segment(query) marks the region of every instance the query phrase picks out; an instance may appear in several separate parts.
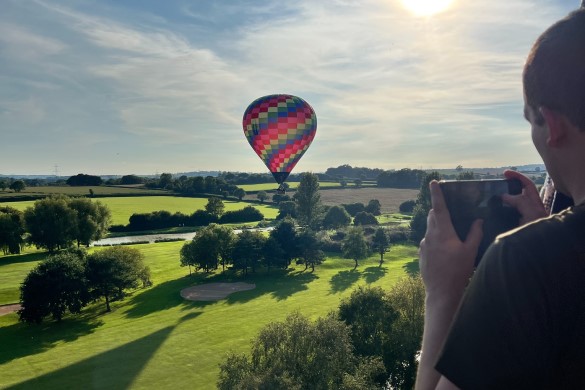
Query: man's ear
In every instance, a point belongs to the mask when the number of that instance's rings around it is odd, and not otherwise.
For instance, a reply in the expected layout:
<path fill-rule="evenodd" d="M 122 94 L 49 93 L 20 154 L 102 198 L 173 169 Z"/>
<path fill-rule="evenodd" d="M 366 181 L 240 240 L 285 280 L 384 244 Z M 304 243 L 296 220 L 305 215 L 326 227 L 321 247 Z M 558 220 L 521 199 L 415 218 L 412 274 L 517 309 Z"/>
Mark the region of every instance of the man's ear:
<path fill-rule="evenodd" d="M 565 139 L 567 134 L 567 118 L 563 115 L 558 112 L 545 107 L 540 107 L 539 111 L 542 116 L 543 117 L 548 129 L 547 145 L 551 147 L 556 147 L 560 145 Z"/>

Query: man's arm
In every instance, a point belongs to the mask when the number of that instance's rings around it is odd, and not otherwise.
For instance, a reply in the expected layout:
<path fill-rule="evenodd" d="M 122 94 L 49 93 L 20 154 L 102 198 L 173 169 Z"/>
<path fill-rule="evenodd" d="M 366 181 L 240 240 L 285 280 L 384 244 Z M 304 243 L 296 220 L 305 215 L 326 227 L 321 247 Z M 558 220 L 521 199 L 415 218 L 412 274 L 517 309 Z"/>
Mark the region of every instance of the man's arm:
<path fill-rule="evenodd" d="M 452 225 L 449 212 L 445 204 L 438 182 L 432 180 L 430 187 L 432 207 L 427 220 L 427 230 L 425 236 L 420 245 L 420 268 L 426 291 L 425 310 L 425 324 L 420 362 L 417 377 L 416 390 L 436 389 L 438 384 L 445 389 L 454 388 L 452 384 L 444 379 L 434 368 L 441 349 L 468 282 L 473 272 L 474 261 L 482 236 L 481 221 L 475 221 L 464 243 L 458 237 Z"/>

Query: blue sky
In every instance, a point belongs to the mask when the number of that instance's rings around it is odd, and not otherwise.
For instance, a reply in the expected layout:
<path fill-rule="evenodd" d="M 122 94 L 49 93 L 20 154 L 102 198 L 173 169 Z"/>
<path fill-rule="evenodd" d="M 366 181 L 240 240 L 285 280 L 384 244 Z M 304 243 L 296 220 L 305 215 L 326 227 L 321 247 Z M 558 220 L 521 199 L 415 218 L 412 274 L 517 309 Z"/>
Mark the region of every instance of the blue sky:
<path fill-rule="evenodd" d="M 208 170 L 263 172 L 266 168 L 245 140 L 240 122 L 248 103 L 261 96 L 280 92 L 300 96 L 312 105 L 319 119 L 316 138 L 294 172 L 320 171 L 343 164 L 389 169 L 398 168 L 492 167 L 542 162 L 531 144 L 528 124 L 522 118 L 521 70 L 531 43 L 546 27 L 578 6 L 578 0 L 457 0 L 444 12 L 423 18 L 406 9 L 401 0 L 202 1 L 154 0 L 102 1 L 2 0 L 0 18 L 0 174 L 52 174 L 57 164 L 60 174 L 146 174 Z"/>

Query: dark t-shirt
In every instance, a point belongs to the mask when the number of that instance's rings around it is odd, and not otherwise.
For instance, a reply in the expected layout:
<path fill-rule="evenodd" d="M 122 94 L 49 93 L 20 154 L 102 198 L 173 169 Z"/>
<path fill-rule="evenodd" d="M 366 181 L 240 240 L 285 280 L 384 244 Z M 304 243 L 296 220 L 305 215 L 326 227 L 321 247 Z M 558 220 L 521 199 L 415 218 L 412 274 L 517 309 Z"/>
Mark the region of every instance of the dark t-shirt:
<path fill-rule="evenodd" d="M 461 389 L 585 389 L 585 206 L 579 206 L 523 227 L 499 237 L 487 251 L 469 285 L 435 368 Z"/>

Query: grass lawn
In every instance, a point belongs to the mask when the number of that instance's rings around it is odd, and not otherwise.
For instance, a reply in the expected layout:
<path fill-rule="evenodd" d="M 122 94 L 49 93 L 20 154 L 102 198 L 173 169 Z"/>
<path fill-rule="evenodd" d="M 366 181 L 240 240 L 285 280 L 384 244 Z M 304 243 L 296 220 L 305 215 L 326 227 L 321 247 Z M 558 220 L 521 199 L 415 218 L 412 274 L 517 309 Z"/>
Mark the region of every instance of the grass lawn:
<path fill-rule="evenodd" d="M 147 213 L 155 211 L 164 210 L 171 212 L 181 212 L 188 215 L 199 209 L 204 209 L 207 202 L 207 198 L 172 197 L 174 196 L 141 196 L 139 197 L 111 197 L 95 199 L 109 207 L 112 213 L 113 224 L 120 224 L 124 225 L 128 224 L 130 216 L 135 213 Z M 272 206 L 255 204 L 250 205 L 260 210 L 266 219 L 275 219 L 278 213 L 278 209 Z M 244 202 L 232 201 L 224 201 L 225 211 L 240 210 L 251 203 Z M 11 202 L 6 204 L 19 210 L 23 210 L 34 205 L 34 201 L 23 201 L 21 202 Z"/>
<path fill-rule="evenodd" d="M 377 254 L 362 262 L 356 271 L 352 271 L 353 261 L 331 256 L 312 273 L 294 269 L 286 275 L 281 272 L 261 273 L 243 278 L 235 278 L 230 274 L 187 276 L 188 269 L 179 267 L 179 251 L 183 243 L 176 242 L 135 246 L 143 252 L 152 272 L 154 287 L 138 291 L 123 301 L 113 303 L 112 313 L 104 313 L 103 303 L 85 309 L 82 317 L 67 318 L 61 323 L 49 322 L 40 326 L 19 324 L 15 313 L 0 317 L 0 388 L 23 389 L 45 389 L 84 388 L 107 389 L 121 388 L 150 389 L 214 388 L 218 373 L 218 364 L 229 350 L 249 352 L 250 341 L 265 323 L 283 320 L 288 313 L 297 310 L 312 318 L 324 315 L 337 307 L 341 299 L 348 296 L 358 285 L 370 284 L 390 288 L 400 277 L 418 270 L 417 251 L 415 246 L 395 245 L 385 257 L 386 263 L 379 269 Z M 180 289 L 199 283 L 230 280 L 256 283 L 256 289 L 234 294 L 218 302 L 200 303 L 185 301 L 179 296 Z M 15 256 L 0 257 L 0 275 L 13 275 L 2 279 L 2 287 L 7 283 L 6 297 L 19 288 L 21 267 L 30 269 L 39 258 L 27 253 L 20 262 Z"/>

